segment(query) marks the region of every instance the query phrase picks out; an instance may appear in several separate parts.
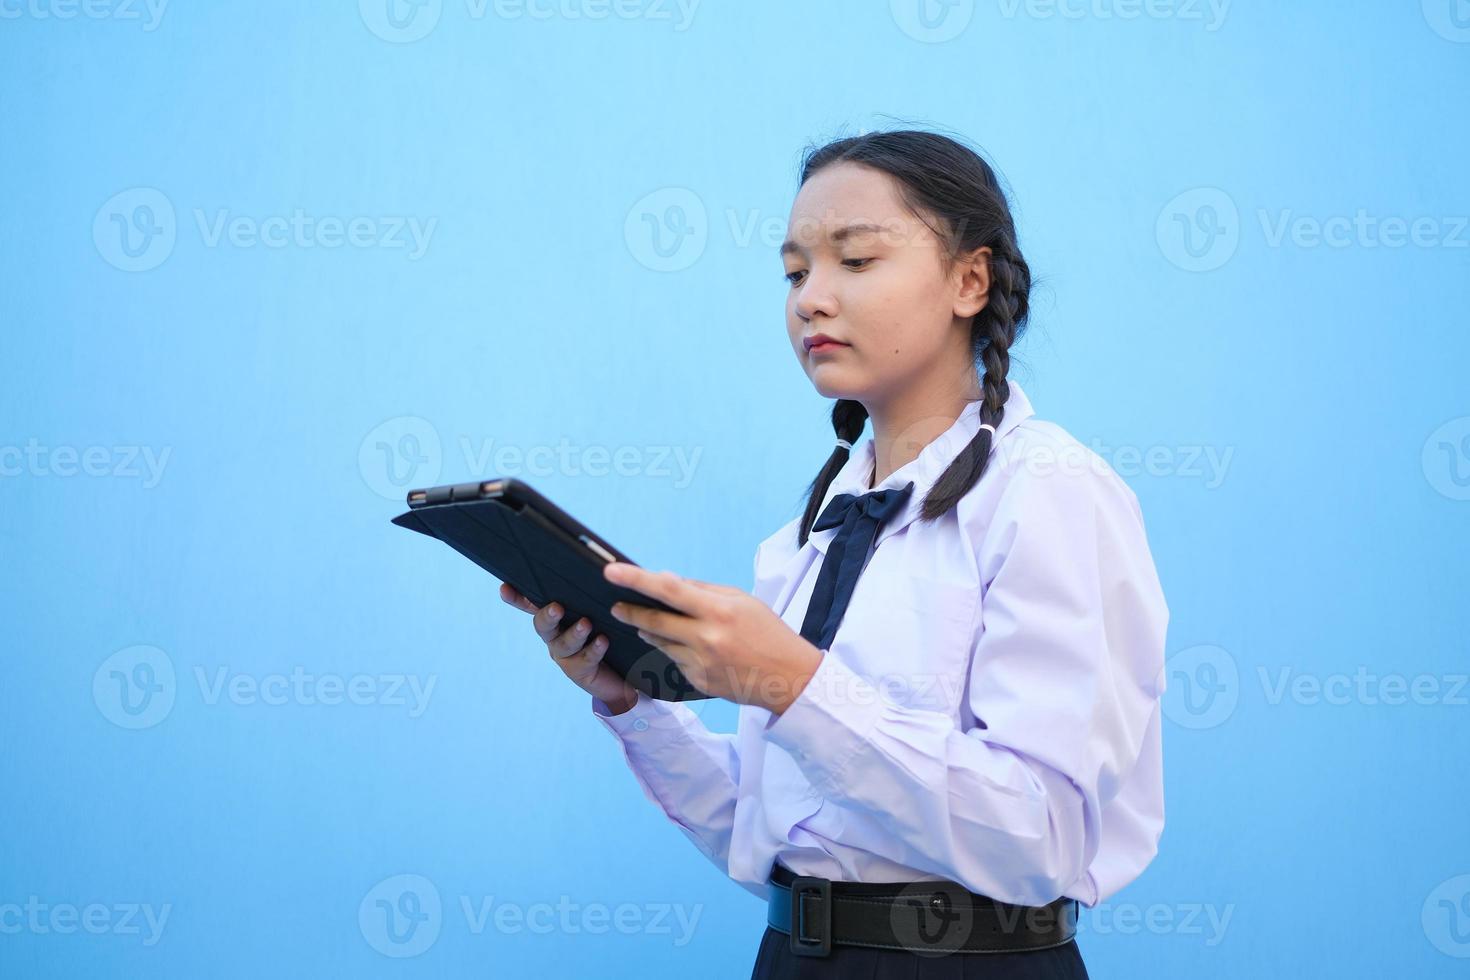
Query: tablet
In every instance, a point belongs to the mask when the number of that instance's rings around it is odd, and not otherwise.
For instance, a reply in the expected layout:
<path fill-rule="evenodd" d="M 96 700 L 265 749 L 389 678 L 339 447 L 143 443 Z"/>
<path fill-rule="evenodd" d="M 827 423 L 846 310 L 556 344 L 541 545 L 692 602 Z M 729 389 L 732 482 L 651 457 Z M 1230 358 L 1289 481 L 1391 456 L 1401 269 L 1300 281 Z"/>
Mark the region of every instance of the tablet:
<path fill-rule="evenodd" d="M 412 490 L 407 495 L 408 511 L 392 519 L 393 524 L 439 539 L 541 607 L 554 600 L 564 607 L 563 623 L 572 624 L 585 615 L 593 624 L 591 635 L 606 634 L 610 644 L 603 660 L 633 687 L 650 697 L 671 702 L 710 698 L 691 684 L 672 659 L 637 636 L 637 627 L 613 618 L 610 609 L 616 600 L 676 612 L 660 600 L 605 580 L 602 567 L 613 560 L 637 564 L 523 481 L 513 478 L 495 479 Z"/>

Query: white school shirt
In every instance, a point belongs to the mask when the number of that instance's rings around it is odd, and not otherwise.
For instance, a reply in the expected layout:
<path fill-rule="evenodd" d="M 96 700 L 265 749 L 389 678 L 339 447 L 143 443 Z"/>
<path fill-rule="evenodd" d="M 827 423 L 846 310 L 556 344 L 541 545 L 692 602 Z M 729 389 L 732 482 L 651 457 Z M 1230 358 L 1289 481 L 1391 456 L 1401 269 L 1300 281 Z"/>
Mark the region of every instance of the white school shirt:
<path fill-rule="evenodd" d="M 768 875 L 776 859 L 797 873 L 850 881 L 893 882 L 946 879 L 1000 901 L 1036 906 L 1066 895 L 1092 907 L 1136 878 L 1155 855 L 1164 820 L 1160 712 L 1168 615 L 1135 494 L 1103 460 L 1054 423 L 1037 419 L 1020 385 L 1013 381 L 986 472 L 955 508 L 932 523 L 916 519 L 925 493 L 978 430 L 980 401 L 971 402 L 951 427 L 875 488 L 868 488 L 875 457 L 871 436 L 853 450 L 824 497 L 916 484 L 905 508 L 885 521 L 838 630 L 814 675 L 783 714 L 741 704 L 735 734 L 711 733 L 698 714 L 703 702 L 669 703 L 640 695 L 634 707 L 616 717 L 594 696 L 593 713 L 616 737 L 642 790 L 717 868 L 758 897 L 769 898 Z M 753 592 L 798 633 L 828 544 L 837 528 L 816 532 L 798 548 L 799 515 L 758 546 Z"/>

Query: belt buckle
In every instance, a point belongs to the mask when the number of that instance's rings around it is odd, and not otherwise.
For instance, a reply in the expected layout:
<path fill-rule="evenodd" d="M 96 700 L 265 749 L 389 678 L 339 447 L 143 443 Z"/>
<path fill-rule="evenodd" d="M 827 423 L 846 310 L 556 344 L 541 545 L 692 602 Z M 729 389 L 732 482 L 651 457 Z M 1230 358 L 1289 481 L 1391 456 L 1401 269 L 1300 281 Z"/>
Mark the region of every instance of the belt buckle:
<path fill-rule="evenodd" d="M 829 957 L 832 947 L 831 924 L 832 913 L 831 879 L 813 876 L 796 876 L 790 886 L 791 911 L 790 916 L 790 948 L 795 955 Z M 814 892 L 821 904 L 821 912 L 816 917 L 818 928 L 816 938 L 808 938 L 804 924 L 802 896 Z"/>

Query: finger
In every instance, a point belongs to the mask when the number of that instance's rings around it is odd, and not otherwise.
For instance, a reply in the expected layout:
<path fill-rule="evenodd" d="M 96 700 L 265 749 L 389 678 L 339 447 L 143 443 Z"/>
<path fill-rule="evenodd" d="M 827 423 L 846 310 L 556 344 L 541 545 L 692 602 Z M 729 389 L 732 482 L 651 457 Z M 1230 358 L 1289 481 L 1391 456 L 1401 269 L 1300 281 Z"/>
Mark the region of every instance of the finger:
<path fill-rule="evenodd" d="M 687 645 L 684 639 L 675 633 L 662 631 L 658 629 L 647 627 L 641 627 L 636 630 L 637 634 L 648 642 L 665 646 L 676 645 Z"/>
<path fill-rule="evenodd" d="M 696 621 L 685 615 L 620 601 L 613 604 L 610 611 L 615 618 L 646 631 L 677 642 L 685 642 L 690 635 L 690 627 Z"/>
<path fill-rule="evenodd" d="M 570 624 L 548 643 L 554 657 L 561 658 L 580 652 L 587 642 L 591 634 L 592 625 L 589 619 L 583 617 Z"/>
<path fill-rule="evenodd" d="M 603 660 L 610 646 L 608 638 L 605 634 L 598 634 L 584 647 L 587 657 L 588 665 L 595 666 Z"/>
<path fill-rule="evenodd" d="M 683 643 L 640 630 L 638 634 L 641 639 L 665 653 L 674 663 L 689 682 L 695 687 L 705 691 L 705 670 L 700 664 L 694 650 Z"/>
<path fill-rule="evenodd" d="M 523 611 L 533 614 L 538 611 L 538 607 L 512 586 L 507 583 L 502 583 L 500 587 L 500 597 L 508 604 Z"/>
<path fill-rule="evenodd" d="M 744 590 L 729 585 L 705 582 L 700 580 L 685 578 L 684 582 L 697 588 L 700 588 L 710 592 L 723 595 L 744 594 Z"/>
<path fill-rule="evenodd" d="M 536 612 L 532 621 L 535 631 L 540 638 L 548 644 L 554 640 L 559 630 L 559 624 L 566 610 L 555 602 L 551 602 Z"/>
<path fill-rule="evenodd" d="M 657 647 L 667 653 L 673 648 L 688 649 L 685 645 L 675 638 L 646 629 L 638 629 L 636 632 L 639 638 L 652 645 Z"/>
<path fill-rule="evenodd" d="M 627 562 L 611 562 L 604 566 L 604 577 L 608 580 L 659 600 L 679 611 L 692 615 L 697 615 L 708 598 L 705 592 L 689 585 L 684 579 L 670 571 L 652 572 Z"/>

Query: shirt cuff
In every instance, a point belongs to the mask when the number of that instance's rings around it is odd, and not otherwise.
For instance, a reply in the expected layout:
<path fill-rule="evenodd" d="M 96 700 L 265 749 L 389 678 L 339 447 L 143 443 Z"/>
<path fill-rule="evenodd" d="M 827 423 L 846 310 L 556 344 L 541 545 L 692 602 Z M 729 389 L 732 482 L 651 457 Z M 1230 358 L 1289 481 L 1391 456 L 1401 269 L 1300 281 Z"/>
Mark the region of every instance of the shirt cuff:
<path fill-rule="evenodd" d="M 594 715 L 608 728 L 619 736 L 646 731 L 651 727 L 651 718 L 662 710 L 659 706 L 660 702 L 648 696 L 640 691 L 634 705 L 621 714 L 613 715 L 608 705 L 599 698 L 592 696 L 592 708 Z"/>
<path fill-rule="evenodd" d="M 803 689 L 781 715 L 773 715 L 762 730 L 766 738 L 789 753 L 805 772 L 815 788 L 830 794 L 838 787 L 844 769 L 858 754 L 872 745 L 870 736 L 884 709 L 879 691 L 870 681 L 854 672 L 829 651 Z"/>

